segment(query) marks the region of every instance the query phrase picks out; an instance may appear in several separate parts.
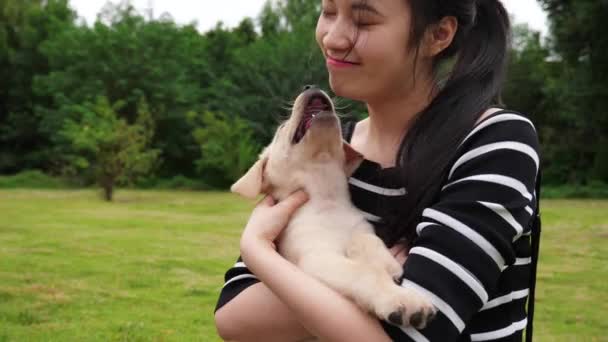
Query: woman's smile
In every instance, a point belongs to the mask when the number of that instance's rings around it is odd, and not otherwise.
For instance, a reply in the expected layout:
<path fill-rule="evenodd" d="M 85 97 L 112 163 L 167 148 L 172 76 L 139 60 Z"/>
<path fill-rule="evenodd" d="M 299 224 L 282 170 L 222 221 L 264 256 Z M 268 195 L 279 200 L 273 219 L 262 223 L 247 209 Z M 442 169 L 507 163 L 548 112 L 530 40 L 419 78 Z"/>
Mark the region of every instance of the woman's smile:
<path fill-rule="evenodd" d="M 342 60 L 337 59 L 327 56 L 326 59 L 326 64 L 328 68 L 333 69 L 339 69 L 352 68 L 352 67 L 360 65 L 360 63 L 358 63 Z"/>

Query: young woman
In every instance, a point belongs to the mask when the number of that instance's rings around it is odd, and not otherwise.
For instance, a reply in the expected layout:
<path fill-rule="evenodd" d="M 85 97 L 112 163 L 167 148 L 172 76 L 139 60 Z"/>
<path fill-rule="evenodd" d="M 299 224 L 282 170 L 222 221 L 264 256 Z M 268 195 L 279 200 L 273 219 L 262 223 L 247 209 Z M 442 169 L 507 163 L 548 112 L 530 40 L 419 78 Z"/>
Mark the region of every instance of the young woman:
<path fill-rule="evenodd" d="M 369 118 L 345 128 L 345 138 L 367 158 L 349 181 L 354 204 L 367 213 L 378 234 L 404 264 L 403 286 L 412 287 L 429 296 L 438 310 L 438 316 L 424 329 L 400 328 L 378 320 L 359 309 L 356 305 L 289 263 L 276 252 L 273 242 L 288 221 L 290 216 L 307 199 L 305 194 L 297 193 L 277 205 L 271 198 L 264 199 L 254 210 L 241 238 L 241 260 L 228 271 L 215 316 L 219 334 L 227 340 L 250 341 L 301 341 L 313 336 L 325 341 L 521 341 L 526 322 L 525 306 L 530 272 L 530 226 L 536 209 L 535 188 L 539 165 L 537 134 L 531 122 L 519 114 L 492 107 L 502 85 L 510 31 L 508 15 L 499 0 L 323 0 L 316 33 L 318 43 L 326 58 L 331 88 L 338 95 L 367 103 Z"/>

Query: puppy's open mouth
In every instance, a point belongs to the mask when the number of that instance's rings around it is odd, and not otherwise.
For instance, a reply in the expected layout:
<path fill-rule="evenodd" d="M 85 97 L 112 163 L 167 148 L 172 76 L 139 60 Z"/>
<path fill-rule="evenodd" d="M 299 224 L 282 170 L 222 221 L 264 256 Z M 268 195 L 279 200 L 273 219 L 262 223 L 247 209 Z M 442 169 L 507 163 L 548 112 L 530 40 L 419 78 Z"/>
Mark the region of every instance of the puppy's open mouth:
<path fill-rule="evenodd" d="M 310 127 L 315 116 L 319 113 L 325 111 L 331 111 L 332 109 L 331 103 L 329 101 L 325 96 L 318 94 L 320 95 L 313 95 L 309 100 L 305 108 L 300 122 L 294 135 L 292 142 L 296 144 L 300 142 Z"/>

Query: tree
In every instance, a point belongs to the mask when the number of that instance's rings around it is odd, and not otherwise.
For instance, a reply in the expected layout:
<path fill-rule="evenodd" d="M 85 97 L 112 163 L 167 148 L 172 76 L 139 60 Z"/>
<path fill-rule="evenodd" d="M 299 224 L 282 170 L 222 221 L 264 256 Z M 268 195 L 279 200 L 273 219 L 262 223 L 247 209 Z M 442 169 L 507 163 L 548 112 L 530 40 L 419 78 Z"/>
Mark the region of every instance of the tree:
<path fill-rule="evenodd" d="M 576 143 L 568 148 L 573 159 L 570 165 L 571 175 L 568 181 L 582 183 L 594 180 L 608 181 L 608 149 L 604 147 L 608 142 L 608 115 L 606 111 L 608 100 L 608 37 L 604 33 L 604 21 L 608 13 L 608 2 L 602 1 L 538 0 L 542 7 L 547 11 L 551 26 L 553 52 L 561 61 L 559 77 L 552 85 L 553 96 L 559 104 L 557 115 L 569 121 L 571 125 L 567 143 Z"/>
<path fill-rule="evenodd" d="M 108 201 L 112 201 L 115 185 L 120 184 L 128 184 L 140 176 L 144 176 L 152 170 L 158 158 L 159 151 L 148 147 L 152 137 L 154 128 L 152 119 L 145 102 L 141 100 L 135 124 L 128 124 L 126 120 L 119 118 L 117 111 L 125 104 L 120 102 L 111 105 L 106 97 L 99 97 L 96 102 L 74 107 L 80 117 L 79 121 L 68 119 L 59 134 L 64 140 L 70 153 L 65 156 L 67 167 L 73 171 L 90 170 L 104 191 L 104 198 Z"/>
<path fill-rule="evenodd" d="M 232 117 L 220 112 L 216 113 L 206 112 L 201 115 L 193 112 L 189 116 L 192 124 L 198 126 L 193 133 L 196 140 L 200 144 L 201 158 L 196 161 L 196 166 L 210 185 L 221 187 L 227 187 L 241 176 L 253 163 L 256 159 L 261 147 L 254 139 L 251 128 L 242 118 Z"/>
<path fill-rule="evenodd" d="M 274 36 L 280 32 L 281 28 L 281 20 L 280 15 L 273 6 L 271 1 L 266 1 L 262 10 L 258 16 L 257 20 L 261 29 L 262 35 L 265 38 L 270 38 Z"/>
<path fill-rule="evenodd" d="M 34 110 L 38 106 L 48 105 L 49 98 L 34 93 L 32 85 L 36 76 L 50 72 L 48 60 L 40 51 L 40 45 L 52 37 L 73 26 L 75 14 L 68 6 L 67 0 L 40 0 L 12 1 L 0 0 L 0 173 L 10 173 L 32 168 L 48 168 L 54 156 L 45 148 L 50 141 L 40 131 L 41 116 Z"/>
<path fill-rule="evenodd" d="M 43 44 L 41 49 L 49 61 L 51 72 L 37 77 L 34 86 L 36 93 L 52 99 L 50 105 L 38 107 L 43 131 L 56 146 L 56 134 L 71 112 L 65 108 L 87 102 L 94 102 L 98 96 L 107 97 L 110 103 L 125 102 L 116 112 L 129 123 L 134 122 L 140 98 L 145 97 L 154 121 L 156 131 L 151 145 L 161 150 L 163 163 L 157 171 L 163 176 L 181 173 L 192 177 L 194 173 L 192 162 L 197 156 L 198 150 L 191 134 L 183 134 L 189 127 L 186 121 L 186 112 L 193 110 L 200 110 L 204 102 L 202 82 L 209 83 L 208 53 L 204 41 L 196 28 L 190 25 L 178 26 L 171 20 L 162 19 L 148 21 L 130 6 L 123 5 L 116 7 L 108 6 L 92 28 L 79 26 L 63 32 Z"/>
<path fill-rule="evenodd" d="M 292 31 L 301 28 L 310 29 L 310 28 L 314 29 L 316 25 L 321 9 L 321 1 L 299 0 L 279 0 L 277 4 L 282 17 L 284 18 L 283 22 L 287 29 Z"/>
<path fill-rule="evenodd" d="M 550 76 L 548 59 L 550 52 L 542 43 L 540 33 L 532 30 L 526 24 L 513 26 L 513 47 L 510 51 L 507 80 L 503 94 L 503 98 L 509 108 L 530 114 L 539 122 L 545 122 L 548 118 L 542 117 L 546 112 L 547 100 L 547 80 Z"/>
<path fill-rule="evenodd" d="M 239 46 L 246 46 L 252 43 L 258 39 L 258 35 L 255 30 L 255 26 L 251 18 L 244 18 L 239 24 L 233 31 L 240 43 Z"/>

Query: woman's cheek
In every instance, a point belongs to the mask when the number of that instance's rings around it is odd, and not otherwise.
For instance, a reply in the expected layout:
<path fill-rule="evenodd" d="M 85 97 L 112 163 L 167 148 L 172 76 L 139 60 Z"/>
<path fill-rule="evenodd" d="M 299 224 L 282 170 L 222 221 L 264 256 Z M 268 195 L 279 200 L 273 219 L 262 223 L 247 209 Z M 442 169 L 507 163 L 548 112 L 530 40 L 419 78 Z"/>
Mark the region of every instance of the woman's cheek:
<path fill-rule="evenodd" d="M 318 45 L 323 53 L 325 49 L 323 45 L 323 38 L 327 31 L 327 25 L 324 20 L 322 16 L 320 16 L 318 20 L 315 32 L 315 37 Z"/>

